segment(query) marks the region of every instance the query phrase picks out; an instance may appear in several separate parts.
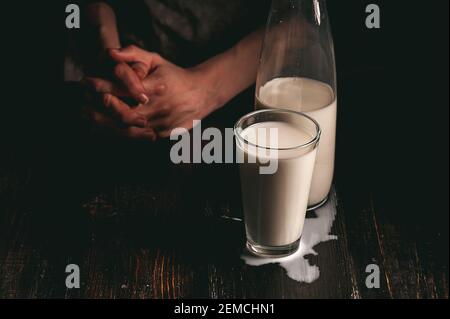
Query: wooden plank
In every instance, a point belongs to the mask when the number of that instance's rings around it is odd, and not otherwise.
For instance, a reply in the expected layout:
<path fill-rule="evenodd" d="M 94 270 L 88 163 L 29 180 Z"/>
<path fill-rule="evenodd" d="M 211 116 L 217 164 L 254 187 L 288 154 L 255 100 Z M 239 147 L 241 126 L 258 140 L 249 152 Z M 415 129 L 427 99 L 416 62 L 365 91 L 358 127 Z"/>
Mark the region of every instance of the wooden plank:
<path fill-rule="evenodd" d="M 319 257 L 307 257 L 311 264 L 316 264 L 320 269 L 320 277 L 314 282 L 310 284 L 296 282 L 288 277 L 285 270 L 278 265 L 269 265 L 254 267 L 246 265 L 235 256 L 236 261 L 229 260 L 228 263 L 213 264 L 209 265 L 209 276 L 210 298 L 289 298 L 293 299 L 300 298 L 359 298 L 358 288 L 355 282 L 352 258 L 348 253 L 347 242 L 343 220 L 342 211 L 338 211 L 331 234 L 337 234 L 338 240 L 319 244 L 316 248 Z M 242 253 L 243 241 L 237 249 L 238 254 Z"/>
<path fill-rule="evenodd" d="M 349 187 L 346 184 L 341 192 L 342 205 L 344 206 L 345 223 L 349 253 L 353 258 L 354 272 L 353 276 L 354 284 L 358 287 L 359 297 L 364 299 L 369 298 L 393 298 L 390 283 L 386 274 L 385 260 L 381 251 L 375 220 L 375 213 L 371 204 L 371 193 L 362 187 Z M 366 271 L 367 266 L 372 264 L 379 266 L 380 272 L 380 288 L 369 289 L 366 285 L 366 279 L 369 274 Z"/>
<path fill-rule="evenodd" d="M 390 209 L 381 205 L 376 205 L 376 202 L 371 205 L 377 206 L 377 210 L 381 212 L 376 215 L 376 225 L 387 278 L 392 298 L 412 299 L 435 298 L 448 298 L 448 243 L 439 232 L 439 227 L 427 231 L 420 225 L 416 225 L 406 222 L 403 228 L 407 227 L 409 229 L 403 229 L 388 219 Z M 421 228 L 420 232 L 415 231 Z"/>
<path fill-rule="evenodd" d="M 28 195 L 26 168 L 18 166 L 2 170 L 0 191 L 1 207 L 0 234 L 3 240 L 0 246 L 0 298 L 295 298 L 448 298 L 448 257 L 442 253 L 442 239 L 438 235 L 418 232 L 421 236 L 402 231 L 383 217 L 387 214 L 365 187 L 339 187 L 338 213 L 331 232 L 340 238 L 317 246 L 318 257 L 308 257 L 311 263 L 319 265 L 321 272 L 320 278 L 312 284 L 300 284 L 288 278 L 284 269 L 276 265 L 253 267 L 246 265 L 240 258 L 245 238 L 242 223 L 219 218 L 223 215 L 242 217 L 240 198 L 235 168 L 191 167 L 149 173 L 137 182 L 122 177 L 93 185 L 91 195 L 85 203 L 85 209 L 90 215 L 86 236 L 81 231 L 76 246 L 66 246 L 65 242 L 50 244 L 33 231 L 36 212 L 26 204 Z M 82 277 L 80 290 L 67 290 L 65 286 L 65 266 L 70 263 L 80 264 Z M 365 285 L 365 267 L 373 262 L 381 267 L 381 288 L 370 290 Z"/>

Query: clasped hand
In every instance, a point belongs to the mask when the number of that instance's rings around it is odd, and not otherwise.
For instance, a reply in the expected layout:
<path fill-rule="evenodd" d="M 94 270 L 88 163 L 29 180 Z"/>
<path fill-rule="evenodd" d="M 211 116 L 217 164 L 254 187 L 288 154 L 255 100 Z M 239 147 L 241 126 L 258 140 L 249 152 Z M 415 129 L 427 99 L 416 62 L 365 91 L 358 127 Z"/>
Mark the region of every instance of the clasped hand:
<path fill-rule="evenodd" d="M 88 117 L 97 125 L 123 136 L 135 139 L 145 139 L 154 141 L 159 138 L 167 138 L 175 128 L 191 129 L 194 120 L 201 120 L 214 110 L 217 93 L 214 87 L 199 67 L 186 69 L 176 66 L 155 53 L 148 52 L 135 46 L 130 46 L 126 48 L 109 50 L 109 55 L 115 63 L 113 80 L 97 77 L 88 77 L 84 81 L 97 95 L 101 97 L 99 105 L 87 108 Z M 130 100 L 136 101 L 136 107 L 126 103 Z"/>

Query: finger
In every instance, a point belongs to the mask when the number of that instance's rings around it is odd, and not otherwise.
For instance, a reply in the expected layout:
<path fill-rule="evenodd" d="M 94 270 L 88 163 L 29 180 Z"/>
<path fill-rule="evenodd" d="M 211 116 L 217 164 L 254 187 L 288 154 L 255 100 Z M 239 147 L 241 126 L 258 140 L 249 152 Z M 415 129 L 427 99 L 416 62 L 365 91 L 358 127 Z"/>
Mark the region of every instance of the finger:
<path fill-rule="evenodd" d="M 168 116 L 162 116 L 148 121 L 147 127 L 155 129 L 157 131 L 165 130 L 171 128 L 172 126 L 173 120 Z"/>
<path fill-rule="evenodd" d="M 149 100 L 146 94 L 143 86 L 141 81 L 135 72 L 130 66 L 125 63 L 118 63 L 115 68 L 115 76 L 121 81 L 125 88 L 129 91 L 131 96 L 141 103 L 146 104 Z"/>
<path fill-rule="evenodd" d="M 145 79 L 147 76 L 150 70 L 149 70 L 147 65 L 141 62 L 135 62 L 131 64 L 131 68 L 135 71 L 136 74 L 141 81 Z"/>
<path fill-rule="evenodd" d="M 116 122 L 110 117 L 102 113 L 96 111 L 92 111 L 89 115 L 92 121 L 104 129 L 108 129 L 110 133 L 112 133 L 116 135 L 134 139 L 147 139 L 152 141 L 156 141 L 157 135 L 153 129 L 149 128 L 137 128 L 139 127 L 119 128 Z"/>
<path fill-rule="evenodd" d="M 94 110 L 90 110 L 88 114 L 88 116 L 92 122 L 93 122 L 100 126 L 105 127 L 114 127 L 115 123 L 113 119 L 112 118 L 107 116 L 104 114 Z"/>
<path fill-rule="evenodd" d="M 109 51 L 111 58 L 117 62 L 122 63 L 120 62 L 127 63 L 140 62 L 144 64 L 147 69 L 147 73 L 154 68 L 161 64 L 163 60 L 158 54 L 146 51 L 136 46 L 132 45 L 125 48 L 119 50 L 115 49 Z"/>
<path fill-rule="evenodd" d="M 128 127 L 130 128 L 122 129 L 117 129 L 116 131 L 119 135 L 124 136 L 131 139 L 144 139 L 154 141 L 157 139 L 157 136 L 153 129 L 146 128 Z"/>
<path fill-rule="evenodd" d="M 148 94 L 152 96 L 152 95 L 161 96 L 165 94 L 167 90 L 167 86 L 165 84 L 161 83 L 161 78 L 157 76 L 151 75 L 150 74 L 142 83 L 143 85 L 145 90 Z"/>
<path fill-rule="evenodd" d="M 91 88 L 96 92 L 99 93 L 110 93 L 110 94 L 122 97 L 128 97 L 131 95 L 130 94 L 116 84 L 110 81 L 101 78 L 85 77 L 82 82 L 87 86 Z"/>
<path fill-rule="evenodd" d="M 157 138 L 161 138 L 164 139 L 170 137 L 172 133 L 173 129 L 165 129 L 167 130 L 158 131 L 156 132 Z"/>
<path fill-rule="evenodd" d="M 123 123 L 127 125 L 142 127 L 146 127 L 147 123 L 147 120 L 145 116 L 134 111 L 126 104 L 115 96 L 108 94 L 104 94 L 104 103 L 105 107 L 111 110 L 115 117 L 116 117 Z"/>

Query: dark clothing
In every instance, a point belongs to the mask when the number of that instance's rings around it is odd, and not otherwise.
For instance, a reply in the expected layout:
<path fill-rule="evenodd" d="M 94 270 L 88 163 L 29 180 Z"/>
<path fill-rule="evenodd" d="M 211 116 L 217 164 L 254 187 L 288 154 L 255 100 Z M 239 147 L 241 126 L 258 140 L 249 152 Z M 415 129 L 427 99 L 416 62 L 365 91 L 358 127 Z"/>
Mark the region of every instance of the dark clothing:
<path fill-rule="evenodd" d="M 264 27 L 270 5 L 270 0 L 142 0 L 136 1 L 108 0 L 106 1 L 113 9 L 117 18 L 117 26 L 123 47 L 134 44 L 147 50 L 157 52 L 171 62 L 183 67 L 193 66 L 229 49 L 245 36 L 257 29 Z M 84 73 L 85 68 L 91 69 L 96 67 L 93 56 L 98 54 L 98 35 L 93 33 L 90 29 L 82 27 L 76 38 L 69 37 L 65 70 L 65 79 L 75 81 L 80 80 Z M 88 0 L 87 3 L 99 1 Z"/>
<path fill-rule="evenodd" d="M 157 52 L 171 62 L 182 67 L 188 67 L 196 65 L 212 57 L 229 49 L 251 32 L 264 27 L 269 11 L 271 0 L 144 0 L 140 1 L 106 0 L 115 12 L 122 46 L 134 44 L 147 50 Z M 94 49 L 99 36 L 82 27 L 78 39 L 70 39 L 67 52 L 65 67 L 65 81 L 79 81 L 84 75 L 84 70 L 99 67 L 93 56 L 99 52 Z M 231 101 L 228 106 L 213 116 L 222 120 L 228 117 L 227 124 L 231 128 L 239 115 L 243 115 L 252 109 L 255 88 L 251 88 Z M 88 61 L 94 61 L 94 65 L 89 65 Z"/>
<path fill-rule="evenodd" d="M 265 25 L 266 18 L 269 10 L 270 0 L 147 0 L 133 3 L 122 1 L 111 1 L 110 3 L 116 13 L 123 46 L 133 43 L 139 44 L 148 50 L 157 52 L 173 63 L 182 66 L 191 66 L 199 63 L 230 48 L 249 33 Z"/>

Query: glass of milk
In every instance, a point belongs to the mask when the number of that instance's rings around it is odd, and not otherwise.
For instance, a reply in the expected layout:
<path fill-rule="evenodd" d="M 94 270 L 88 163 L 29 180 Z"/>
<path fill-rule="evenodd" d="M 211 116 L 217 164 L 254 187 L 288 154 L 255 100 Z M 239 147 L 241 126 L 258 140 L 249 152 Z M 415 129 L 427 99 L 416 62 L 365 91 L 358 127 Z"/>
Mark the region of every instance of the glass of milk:
<path fill-rule="evenodd" d="M 292 254 L 298 249 L 305 218 L 310 189 L 321 132 L 319 124 L 309 116 L 299 112 L 273 109 L 257 111 L 249 114 L 240 119 L 235 126 L 235 132 L 240 172 L 243 204 L 248 250 L 257 256 L 272 257 L 282 257 Z"/>
<path fill-rule="evenodd" d="M 326 202 L 331 188 L 334 174 L 337 109 L 336 72 L 333 42 L 325 0 L 273 0 L 268 20 L 258 73 L 256 89 L 256 109 L 287 109 L 305 113 L 316 120 L 320 125 L 322 132 L 321 142 L 318 151 L 308 204 L 309 209 L 317 208 Z"/>

